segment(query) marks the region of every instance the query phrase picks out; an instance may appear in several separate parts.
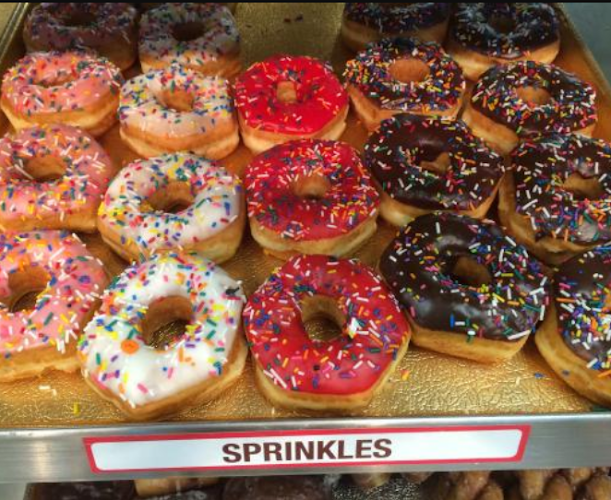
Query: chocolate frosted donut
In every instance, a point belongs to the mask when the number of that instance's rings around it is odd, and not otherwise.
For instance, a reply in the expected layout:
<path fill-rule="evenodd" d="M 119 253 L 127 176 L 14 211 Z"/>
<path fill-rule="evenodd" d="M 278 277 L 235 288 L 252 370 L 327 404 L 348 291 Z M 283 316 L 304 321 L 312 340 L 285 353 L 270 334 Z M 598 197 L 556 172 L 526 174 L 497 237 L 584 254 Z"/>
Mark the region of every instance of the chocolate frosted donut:
<path fill-rule="evenodd" d="M 468 78 L 475 80 L 491 66 L 519 60 L 531 60 L 544 63 L 551 63 L 558 54 L 560 43 L 558 18 L 553 7 L 544 3 L 461 3 L 454 16 L 448 47 L 450 53 L 464 69 Z"/>
<path fill-rule="evenodd" d="M 414 344 L 448 354 L 484 362 L 494 362 L 509 358 L 518 351 L 543 317 L 548 303 L 548 281 L 540 264 L 529 256 L 526 249 L 504 235 L 500 228 L 491 221 L 481 221 L 453 214 L 430 214 L 418 218 L 404 228 L 381 256 L 380 271 L 412 320 Z"/>
<path fill-rule="evenodd" d="M 590 136 L 597 121 L 597 112 L 595 103 L 596 93 L 593 87 L 576 76 L 552 65 L 539 64 L 531 61 L 523 61 L 504 66 L 496 66 L 487 71 L 477 83 L 473 91 L 470 103 L 466 107 L 463 117 L 474 133 L 507 154 L 517 145 L 520 139 L 533 134 L 555 132 L 563 134 L 576 133 L 586 136 Z"/>
<path fill-rule="evenodd" d="M 274 477 L 250 477 L 232 478 L 226 484 L 222 500 L 330 500 L 330 494 L 324 480 L 324 476 L 278 476 Z"/>
<path fill-rule="evenodd" d="M 554 281 L 555 306 L 535 338 L 538 347 L 544 357 L 557 374 L 578 392 L 603 405 L 611 405 L 611 333 L 611 245 L 604 245 L 572 258 L 560 266 Z"/>
<path fill-rule="evenodd" d="M 343 18 L 341 34 L 344 42 L 349 47 L 356 51 L 361 50 L 368 43 L 389 36 L 415 37 L 421 40 L 442 43 L 445 37 L 451 10 L 451 3 L 422 2 L 424 3 L 346 3 Z"/>
<path fill-rule="evenodd" d="M 501 188 L 499 207 L 500 219 L 514 238 L 543 260 L 551 264 L 558 264 L 591 247 L 611 241 L 611 146 L 603 141 L 573 135 L 549 134 L 521 144 L 512 154 L 511 178 Z"/>
<path fill-rule="evenodd" d="M 375 130 L 382 120 L 403 112 L 412 114 L 453 118 L 459 113 L 466 84 L 460 68 L 453 59 L 444 52 L 441 46 L 435 43 L 426 43 L 412 39 L 396 38 L 383 40 L 369 46 L 352 60 L 348 61 L 344 74 L 348 92 L 359 118 L 369 130 Z"/>
<path fill-rule="evenodd" d="M 415 217 L 437 210 L 454 211 L 477 218 L 483 218 L 492 202 L 505 171 L 505 165 L 502 157 L 489 149 L 483 142 L 471 134 L 462 121 L 449 121 L 437 119 L 430 119 L 404 114 L 384 121 L 378 131 L 371 135 L 365 147 L 364 156 L 365 162 L 382 191 L 381 214 L 389 223 L 402 227 Z"/>

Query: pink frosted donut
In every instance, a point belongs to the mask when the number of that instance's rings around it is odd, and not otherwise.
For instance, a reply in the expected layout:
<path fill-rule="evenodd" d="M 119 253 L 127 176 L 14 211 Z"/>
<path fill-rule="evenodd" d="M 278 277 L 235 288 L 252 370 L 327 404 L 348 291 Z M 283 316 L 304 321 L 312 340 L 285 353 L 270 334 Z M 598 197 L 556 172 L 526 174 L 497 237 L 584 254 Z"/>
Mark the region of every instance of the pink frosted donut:
<path fill-rule="evenodd" d="M 13 136 L 7 136 L 0 140 L 0 231 L 25 231 L 35 229 L 67 229 L 89 232 L 95 231 L 97 210 L 114 172 L 114 167 L 108 155 L 92 137 L 82 131 L 66 125 L 51 125 L 26 129 Z"/>
<path fill-rule="evenodd" d="M 0 236 L 0 351 L 3 357 L 0 367 L 0 382 L 38 375 L 49 369 L 73 371 L 79 367 L 76 357 L 76 339 L 95 311 L 99 296 L 109 282 L 102 263 L 91 255 L 76 236 L 67 232 L 53 231 L 42 231 Z M 24 307 L 24 296 L 37 293 L 34 305 Z"/>
<path fill-rule="evenodd" d="M 81 128 L 95 136 L 103 134 L 117 121 L 116 113 L 119 102 L 119 93 L 123 80 L 119 69 L 107 60 L 85 52 L 47 53 L 33 53 L 23 58 L 4 75 L 2 86 L 2 96 L 0 106 L 15 129 L 20 130 L 32 126 L 53 123 L 61 123 Z"/>
<path fill-rule="evenodd" d="M 100 55 L 107 58 L 123 70 L 128 68 L 135 62 L 138 12 L 135 7 L 127 3 L 54 3 L 40 3 L 32 9 L 26 20 L 23 33 L 24 41 L 29 52 L 56 50 L 61 51 L 76 49 L 91 49 Z"/>

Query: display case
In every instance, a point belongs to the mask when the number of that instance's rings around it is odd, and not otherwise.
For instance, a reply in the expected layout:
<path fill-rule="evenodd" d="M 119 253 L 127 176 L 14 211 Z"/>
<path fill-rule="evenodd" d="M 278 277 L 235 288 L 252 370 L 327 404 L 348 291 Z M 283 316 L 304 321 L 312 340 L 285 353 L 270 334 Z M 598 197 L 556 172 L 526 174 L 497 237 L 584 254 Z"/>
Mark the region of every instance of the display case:
<path fill-rule="evenodd" d="M 611 412 L 595 405 L 570 390 L 545 363 L 531 341 L 519 355 L 502 365 L 484 366 L 411 348 L 385 388 L 365 410 L 341 414 L 307 414 L 276 409 L 258 392 L 250 364 L 237 385 L 212 402 L 192 408 L 162 422 L 129 423 L 111 404 L 103 401 L 86 386 L 79 374 L 51 373 L 43 378 L 6 385 L 0 392 L 0 482 L 27 482 L 124 479 L 178 475 L 222 476 L 321 473 L 338 473 L 585 467 L 611 464 Z M 258 4 L 240 3 L 235 11 L 241 35 L 241 55 L 244 68 L 277 52 L 309 55 L 330 61 L 339 75 L 351 54 L 338 39 L 343 4 Z M 596 62 L 562 8 L 558 7 L 562 22 L 562 48 L 556 63 L 595 85 L 598 94 L 599 122 L 594 135 L 611 141 L 611 90 Z M 235 257 L 223 267 L 242 281 L 247 295 L 252 293 L 280 262 L 264 254 L 248 234 Z M 20 33 L 30 4 L 20 3 L 1 6 L 6 15 L 0 45 L 0 66 L 4 71 L 25 53 Z M 377 234 L 356 256 L 373 266 L 396 230 L 381 223 Z M 87 245 L 115 275 L 127 265 L 95 236 L 82 236 Z M 99 140 L 120 166 L 137 157 L 120 142 L 117 126 Z M 368 134 L 351 114 L 343 139 L 361 150 Z M 222 162 L 230 170 L 240 175 L 252 156 L 243 146 Z M 295 459 L 291 453 L 299 443 L 312 443 L 313 452 Z M 269 443 L 281 443 L 282 454 L 270 450 Z M 132 67 L 126 76 L 138 73 Z"/>

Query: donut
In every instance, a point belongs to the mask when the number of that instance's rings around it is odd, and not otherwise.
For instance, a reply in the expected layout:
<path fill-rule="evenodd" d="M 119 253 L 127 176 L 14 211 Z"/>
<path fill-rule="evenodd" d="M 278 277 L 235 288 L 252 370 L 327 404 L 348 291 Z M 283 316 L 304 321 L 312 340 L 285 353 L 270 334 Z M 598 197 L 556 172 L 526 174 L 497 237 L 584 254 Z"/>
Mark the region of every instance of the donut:
<path fill-rule="evenodd" d="M 239 57 L 239 37 L 235 19 L 228 8 L 219 4 L 209 3 L 165 3 L 144 13 L 140 21 L 139 44 L 139 58 L 143 72 L 164 68 L 175 63 L 207 75 L 229 78 L 238 74 L 241 68 Z"/>
<path fill-rule="evenodd" d="M 77 236 L 65 231 L 33 231 L 8 235 L 0 234 L 0 349 L 3 358 L 0 364 L 0 382 L 7 382 L 40 375 L 50 370 L 77 371 L 76 340 L 96 309 L 100 295 L 108 282 L 102 263 L 91 255 Z"/>
<path fill-rule="evenodd" d="M 424 41 L 443 42 L 446 35 L 451 9 L 451 3 L 442 3 L 427 2 L 423 3 L 346 3 L 342 19 L 341 36 L 344 43 L 351 49 L 355 51 L 360 51 L 368 44 L 379 40 L 385 37 L 414 37 Z"/>
<path fill-rule="evenodd" d="M 364 150 L 364 161 L 381 191 L 380 215 L 389 223 L 401 227 L 417 217 L 435 211 L 452 211 L 480 219 L 485 217 L 494 199 L 505 172 L 504 159 L 490 149 L 470 132 L 462 121 L 449 121 L 402 114 L 382 122 L 380 128 L 370 136 Z"/>
<path fill-rule="evenodd" d="M 564 134 L 575 133 L 585 136 L 591 136 L 597 121 L 596 93 L 593 87 L 576 76 L 554 66 L 536 63 L 532 61 L 523 61 L 494 67 L 487 71 L 475 85 L 471 99 L 467 104 L 462 117 L 475 135 L 480 137 L 504 154 L 509 154 L 525 136 L 554 132 Z"/>
<path fill-rule="evenodd" d="M 103 480 L 105 481 L 79 482 L 64 482 L 40 483 L 32 487 L 31 489 L 38 500 L 69 500 L 84 499 L 107 500 L 134 500 L 134 482 L 130 480 L 114 481 Z M 181 498 L 180 500 L 195 500 L 193 499 Z M 158 500 L 175 500 L 177 499 L 165 499 L 157 499 Z M 211 499 L 204 498 L 204 500 L 216 500 L 211 498 Z"/>
<path fill-rule="evenodd" d="M 530 252 L 548 264 L 557 265 L 594 246 L 611 242 L 611 145 L 601 140 L 577 136 L 552 133 L 522 143 L 511 155 L 512 165 L 507 180 L 500 189 L 499 204 L 499 218 L 514 239 L 528 248 Z"/>
<path fill-rule="evenodd" d="M 116 113 L 119 102 L 119 91 L 123 81 L 120 70 L 107 60 L 90 54 L 79 52 L 49 52 L 47 53 L 33 53 L 26 56 L 4 74 L 1 90 L 0 107 L 16 130 L 53 123 L 60 123 L 80 128 L 95 136 L 100 136 L 116 123 Z"/>
<path fill-rule="evenodd" d="M 63 51 L 77 49 L 91 49 L 109 60 L 123 71 L 133 65 L 136 59 L 137 24 L 138 14 L 137 9 L 128 3 L 40 3 L 33 7 L 25 22 L 23 37 L 28 52 Z"/>
<path fill-rule="evenodd" d="M 355 260 L 341 260 L 321 255 L 296 256 L 273 273 L 263 285 L 250 297 L 243 314 L 244 328 L 253 358 L 257 383 L 262 392 L 274 405 L 294 409 L 345 411 L 365 407 L 382 387 L 407 350 L 410 336 L 410 328 L 395 299 L 380 279 L 372 270 Z M 338 326 L 341 332 L 336 338 L 326 340 L 313 339 L 308 335 L 305 324 L 317 318 L 328 318 Z"/>
<path fill-rule="evenodd" d="M 349 96 L 359 119 L 370 132 L 375 130 L 383 120 L 399 113 L 455 118 L 461 108 L 466 84 L 460 68 L 436 43 L 426 43 L 411 39 L 386 39 L 369 46 L 352 60 L 348 61 L 344 75 Z"/>
<path fill-rule="evenodd" d="M 535 336 L 535 342 L 541 354 L 556 374 L 578 393 L 604 406 L 611 406 L 611 338 L 610 334 L 611 314 L 609 307 L 611 276 L 611 245 L 605 244 L 578 255 L 561 264 L 555 276 L 553 290 L 555 299 L 545 321 Z"/>
<path fill-rule="evenodd" d="M 239 145 L 239 133 L 228 83 L 224 78 L 204 76 L 192 70 L 176 65 L 153 71 L 135 77 L 125 83 L 121 89 L 119 113 L 120 135 L 124 142 L 140 156 L 147 157 L 179 151 L 190 151 L 204 156 L 209 159 L 221 159 L 232 153 Z"/>
<path fill-rule="evenodd" d="M 380 270 L 390 288 L 408 314 L 413 331 L 413 341 L 415 345 L 446 354 L 486 363 L 499 362 L 510 358 L 518 352 L 543 318 L 550 301 L 548 280 L 540 263 L 530 257 L 525 248 L 517 244 L 492 221 L 481 221 L 465 216 L 446 213 L 425 215 L 414 220 L 403 229 L 385 250 L 380 260 Z"/>
<path fill-rule="evenodd" d="M 115 171 L 112 161 L 102 147 L 88 134 L 70 126 L 57 124 L 25 129 L 12 136 L 7 135 L 0 140 L 0 231 L 27 231 L 37 229 L 66 229 L 85 232 L 95 232 L 98 207 Z"/>
<path fill-rule="evenodd" d="M 381 487 L 389 482 L 392 478 L 392 474 L 387 472 L 373 472 L 371 473 L 365 473 L 351 474 L 350 476 L 353 482 L 357 485 L 359 489 L 365 492 Z"/>
<path fill-rule="evenodd" d="M 560 49 L 559 23 L 554 7 L 545 3 L 460 3 L 455 13 L 448 41 L 448 52 L 458 62 L 469 79 L 475 81 L 492 66 L 501 65 L 523 60 L 528 60 L 548 64 L 554 61 Z"/>
<path fill-rule="evenodd" d="M 284 259 L 299 253 L 344 256 L 354 251 L 375 233 L 379 202 L 379 196 L 356 150 L 347 144 L 339 142 L 304 139 L 280 145 L 256 157 L 246 168 L 245 181 L 248 216 L 252 236 L 268 253 Z"/>
<path fill-rule="evenodd" d="M 214 485 L 218 483 L 218 478 L 210 477 L 177 477 L 160 478 L 156 479 L 134 479 L 134 485 L 139 498 L 158 497 L 162 495 L 171 495 L 184 493 L 186 491 Z M 205 495 L 202 500 L 209 500 Z"/>
<path fill-rule="evenodd" d="M 222 500 L 240 500 L 244 499 L 253 500 L 330 500 L 335 497 L 331 494 L 326 476 L 280 476 L 258 477 L 234 477 L 229 479 L 225 485 Z"/>
<path fill-rule="evenodd" d="M 242 138 L 245 144 L 253 153 L 257 154 L 274 146 L 294 139 L 309 138 L 337 140 L 345 129 L 349 103 L 346 93 L 330 66 L 314 58 L 305 56 L 276 55 L 253 65 L 237 79 L 234 88 L 234 94 Z"/>
<path fill-rule="evenodd" d="M 142 260 L 157 252 L 166 252 L 178 249 L 198 252 L 203 256 L 219 262 L 227 260 L 234 255 L 240 244 L 246 217 L 241 182 L 221 166 L 197 156 L 185 153 L 165 155 L 147 160 L 138 160 L 125 167 L 111 183 L 100 206 L 98 214 L 98 228 L 104 241 L 118 254 L 128 260 Z"/>
<path fill-rule="evenodd" d="M 156 418 L 180 411 L 189 406 L 211 400 L 232 384 L 239 376 L 244 366 L 247 349 L 241 337 L 240 317 L 245 299 L 240 285 L 213 262 L 194 254 L 181 252 L 155 255 L 147 261 L 130 265 L 104 292 L 100 309 L 85 329 L 78 342 L 78 356 L 85 381 L 100 395 L 113 403 L 131 419 L 140 420 Z M 173 322 L 182 322 L 185 331 L 170 340 L 158 336 Z"/>

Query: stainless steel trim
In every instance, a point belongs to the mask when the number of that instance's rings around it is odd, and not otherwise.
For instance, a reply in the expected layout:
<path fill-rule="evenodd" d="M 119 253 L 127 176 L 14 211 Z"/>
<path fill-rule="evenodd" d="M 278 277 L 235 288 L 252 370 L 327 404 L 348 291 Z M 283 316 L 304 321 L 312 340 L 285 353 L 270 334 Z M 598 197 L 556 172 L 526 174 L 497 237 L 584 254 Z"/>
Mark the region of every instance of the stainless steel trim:
<path fill-rule="evenodd" d="M 325 467 L 292 469 L 288 471 L 274 470 L 247 470 L 243 475 L 261 474 L 338 473 L 381 471 L 464 470 L 603 466 L 611 464 L 611 412 L 577 415 L 572 414 L 560 415 L 467 417 L 391 419 L 302 419 L 274 421 L 137 424 L 120 426 L 50 429 L 0 430 L 0 482 L 29 482 L 79 480 L 125 479 L 137 477 L 161 477 L 168 473 L 93 474 L 90 470 L 83 443 L 84 437 L 153 435 L 226 432 L 231 431 L 265 431 L 304 429 L 347 429 L 359 427 L 379 428 L 390 427 L 412 428 L 425 427 L 498 425 L 531 425 L 531 434 L 522 463 L 505 464 L 483 463 L 362 467 Z M 240 471 L 206 472 L 186 470 L 177 475 L 212 475 L 217 476 L 240 475 Z"/>

